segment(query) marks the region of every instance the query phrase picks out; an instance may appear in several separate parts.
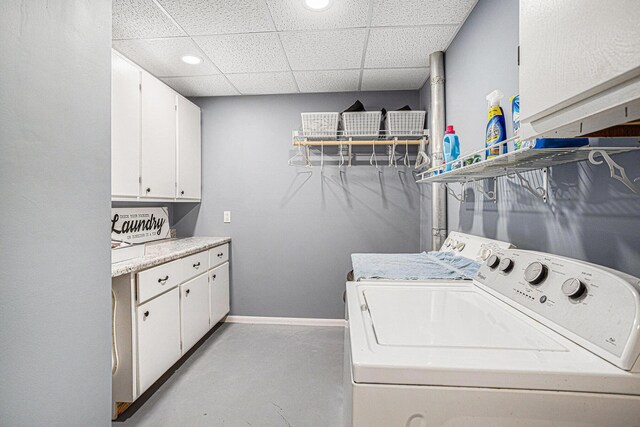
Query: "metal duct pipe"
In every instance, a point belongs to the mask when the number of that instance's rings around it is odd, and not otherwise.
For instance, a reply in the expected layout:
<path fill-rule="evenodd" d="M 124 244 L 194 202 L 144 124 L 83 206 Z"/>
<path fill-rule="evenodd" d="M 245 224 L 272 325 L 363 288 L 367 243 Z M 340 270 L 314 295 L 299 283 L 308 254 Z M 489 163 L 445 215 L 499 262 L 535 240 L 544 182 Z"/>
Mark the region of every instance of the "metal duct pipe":
<path fill-rule="evenodd" d="M 443 163 L 443 139 L 445 128 L 445 91 L 444 53 L 440 51 L 431 53 L 429 58 L 430 66 L 430 87 L 431 91 L 430 112 L 430 142 L 431 166 L 434 167 Z M 439 183 L 432 183 L 432 250 L 438 250 L 446 238 L 447 232 L 447 194 L 443 185 Z"/>

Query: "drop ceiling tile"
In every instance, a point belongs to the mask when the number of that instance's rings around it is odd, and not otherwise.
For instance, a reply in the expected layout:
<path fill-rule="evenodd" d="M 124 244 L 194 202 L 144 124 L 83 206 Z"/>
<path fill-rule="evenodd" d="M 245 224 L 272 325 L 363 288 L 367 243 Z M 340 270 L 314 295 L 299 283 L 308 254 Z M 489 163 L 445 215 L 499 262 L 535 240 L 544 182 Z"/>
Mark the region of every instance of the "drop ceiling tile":
<path fill-rule="evenodd" d="M 223 75 L 213 75 L 211 76 L 172 77 L 166 78 L 162 78 L 161 80 L 178 92 L 184 96 L 219 96 L 238 95 L 238 93 Z"/>
<path fill-rule="evenodd" d="M 478 0 L 450 0 L 446 1 L 438 0 L 372 0 L 374 3 L 372 13 L 371 26 L 398 26 L 417 25 L 440 24 L 462 24 Z"/>
<path fill-rule="evenodd" d="M 295 71 L 294 75 L 301 92 L 333 92 L 358 91 L 360 76 L 360 70 L 341 70 L 339 71 Z"/>
<path fill-rule="evenodd" d="M 429 68 L 408 68 L 406 69 L 365 69 L 363 73 L 361 90 L 365 91 L 380 90 L 409 90 L 420 89 L 426 80 L 429 73 Z"/>
<path fill-rule="evenodd" d="M 411 67 L 424 67 L 428 65 L 428 55 L 433 52 L 446 50 L 457 29 L 457 25 L 449 25 L 445 26 L 436 26 L 401 28 L 373 28 L 370 33 L 365 60 L 365 68 L 388 68 Z"/>
<path fill-rule="evenodd" d="M 113 41 L 113 47 L 130 59 L 154 75 L 162 77 L 171 76 L 186 76 L 219 74 L 218 70 L 205 56 L 191 39 L 187 37 L 180 38 L 146 39 Z M 203 58 L 203 63 L 196 65 L 190 65 L 185 63 L 180 59 L 185 55 L 193 55 Z"/>
<path fill-rule="evenodd" d="M 247 0 L 158 0 L 165 9 L 189 35 L 204 35 L 238 33 L 276 31 L 265 1 Z"/>
<path fill-rule="evenodd" d="M 187 35 L 151 0 L 113 0 L 112 7 L 112 39 L 143 38 L 182 36 Z"/>
<path fill-rule="evenodd" d="M 360 29 L 283 33 L 279 34 L 292 70 L 322 70 L 360 68 L 367 29 Z"/>
<path fill-rule="evenodd" d="M 256 73 L 228 74 L 227 76 L 232 83 L 243 95 L 263 94 L 293 93 L 297 92 L 296 84 L 290 72 L 278 73 Z"/>
<path fill-rule="evenodd" d="M 329 29 L 366 27 L 370 0 L 332 0 L 330 7 L 322 11 L 314 11 L 307 8 L 304 4 L 304 0 L 266 0 L 278 31 Z"/>
<path fill-rule="evenodd" d="M 280 42 L 276 33 L 254 33 L 250 34 L 218 35 L 193 37 L 194 41 L 199 45 L 219 69 L 224 73 L 237 73 L 283 71 L 289 71 L 288 64 Z"/>

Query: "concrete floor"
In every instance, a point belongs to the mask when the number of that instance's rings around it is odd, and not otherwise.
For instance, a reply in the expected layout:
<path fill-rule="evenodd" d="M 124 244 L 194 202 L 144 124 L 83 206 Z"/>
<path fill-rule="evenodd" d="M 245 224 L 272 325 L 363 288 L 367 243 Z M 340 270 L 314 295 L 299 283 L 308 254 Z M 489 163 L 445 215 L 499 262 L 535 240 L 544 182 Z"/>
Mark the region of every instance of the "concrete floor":
<path fill-rule="evenodd" d="M 343 348 L 343 327 L 329 327 L 230 324 L 222 324 L 187 357 L 145 394 L 113 423 L 113 427 L 136 426 L 283 426 L 293 427 L 341 426 L 343 393 L 342 380 Z"/>

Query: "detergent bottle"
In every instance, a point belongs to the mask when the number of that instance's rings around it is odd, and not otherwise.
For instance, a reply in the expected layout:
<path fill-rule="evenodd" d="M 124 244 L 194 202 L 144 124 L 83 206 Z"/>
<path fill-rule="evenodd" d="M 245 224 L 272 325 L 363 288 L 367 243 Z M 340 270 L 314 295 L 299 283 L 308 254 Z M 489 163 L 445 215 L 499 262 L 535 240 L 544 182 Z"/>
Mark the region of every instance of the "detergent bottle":
<path fill-rule="evenodd" d="M 452 170 L 452 164 L 450 163 L 458 158 L 460 154 L 460 148 L 459 139 L 456 134 L 453 126 L 449 125 L 446 130 L 443 141 L 443 150 L 445 162 L 447 164 L 445 168 L 445 172 Z"/>
<path fill-rule="evenodd" d="M 506 139 L 506 127 L 504 113 L 503 109 L 500 106 L 500 101 L 505 95 L 499 90 L 493 90 L 486 98 L 488 102 L 488 121 L 486 131 L 486 146 L 488 147 L 493 145 Z M 496 147 L 486 150 L 486 158 L 489 159 L 507 152 L 507 144 L 504 144 L 501 151 L 500 147 Z"/>

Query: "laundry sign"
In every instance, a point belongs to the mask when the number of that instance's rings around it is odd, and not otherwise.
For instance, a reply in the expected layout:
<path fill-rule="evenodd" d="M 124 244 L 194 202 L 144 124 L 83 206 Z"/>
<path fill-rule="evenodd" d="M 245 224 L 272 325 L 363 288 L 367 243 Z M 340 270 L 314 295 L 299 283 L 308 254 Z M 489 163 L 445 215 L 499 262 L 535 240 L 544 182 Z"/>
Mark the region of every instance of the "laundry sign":
<path fill-rule="evenodd" d="M 170 231 L 168 217 L 168 208 L 164 207 L 151 207 L 147 208 L 112 208 L 111 229 L 111 239 L 117 241 L 122 241 L 130 243 L 140 243 L 168 238 L 170 237 Z"/>

